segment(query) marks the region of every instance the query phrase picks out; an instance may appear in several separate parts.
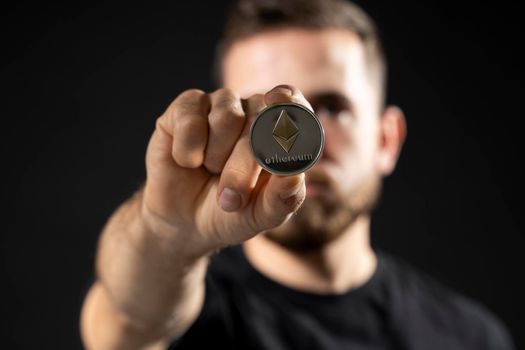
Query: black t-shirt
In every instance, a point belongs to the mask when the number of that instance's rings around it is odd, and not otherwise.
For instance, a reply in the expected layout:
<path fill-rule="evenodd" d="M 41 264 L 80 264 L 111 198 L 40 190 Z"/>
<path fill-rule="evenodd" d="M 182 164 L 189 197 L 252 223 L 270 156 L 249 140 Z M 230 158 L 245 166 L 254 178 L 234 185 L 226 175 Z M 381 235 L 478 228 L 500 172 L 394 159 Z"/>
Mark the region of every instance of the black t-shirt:
<path fill-rule="evenodd" d="M 376 251 L 378 258 L 377 268 L 372 277 L 364 285 L 340 295 L 313 294 L 286 287 L 270 279 L 251 266 L 240 245 L 226 248 L 211 258 L 206 278 L 206 293 L 204 305 L 198 318 L 184 335 L 171 343 L 169 349 L 205 349 L 209 348 L 232 349 L 395 349 L 440 350 L 471 349 L 479 350 L 490 349 L 504 350 L 513 348 L 511 339 L 502 323 L 483 306 L 448 289 L 424 273 L 408 265 L 401 260 L 381 251 Z"/>

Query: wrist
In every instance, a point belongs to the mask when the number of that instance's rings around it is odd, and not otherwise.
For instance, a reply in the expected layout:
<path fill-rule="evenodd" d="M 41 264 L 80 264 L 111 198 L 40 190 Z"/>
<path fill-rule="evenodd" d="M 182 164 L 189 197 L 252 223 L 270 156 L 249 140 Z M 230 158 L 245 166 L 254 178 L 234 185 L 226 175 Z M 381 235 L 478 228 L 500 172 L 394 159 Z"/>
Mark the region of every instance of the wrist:
<path fill-rule="evenodd" d="M 151 210 L 141 195 L 138 199 L 137 208 L 138 212 L 137 218 L 141 227 L 143 239 L 154 240 L 163 250 L 166 249 L 178 259 L 182 259 L 185 265 L 191 265 L 197 262 L 201 258 L 209 255 L 215 250 L 202 239 L 191 225 L 185 224 L 181 222 L 170 221 Z"/>

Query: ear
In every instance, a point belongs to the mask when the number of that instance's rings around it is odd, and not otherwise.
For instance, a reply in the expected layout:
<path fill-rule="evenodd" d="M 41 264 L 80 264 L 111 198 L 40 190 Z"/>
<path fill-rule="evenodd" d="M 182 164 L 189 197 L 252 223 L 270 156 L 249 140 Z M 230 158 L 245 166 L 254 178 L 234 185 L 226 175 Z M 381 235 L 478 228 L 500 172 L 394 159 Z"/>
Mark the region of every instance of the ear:
<path fill-rule="evenodd" d="M 405 116 L 403 112 L 398 106 L 390 105 L 384 110 L 379 122 L 379 140 L 380 142 L 378 150 L 377 165 L 379 172 L 384 176 L 390 175 L 394 169 L 398 159 L 400 152 L 405 140 L 407 132 Z"/>

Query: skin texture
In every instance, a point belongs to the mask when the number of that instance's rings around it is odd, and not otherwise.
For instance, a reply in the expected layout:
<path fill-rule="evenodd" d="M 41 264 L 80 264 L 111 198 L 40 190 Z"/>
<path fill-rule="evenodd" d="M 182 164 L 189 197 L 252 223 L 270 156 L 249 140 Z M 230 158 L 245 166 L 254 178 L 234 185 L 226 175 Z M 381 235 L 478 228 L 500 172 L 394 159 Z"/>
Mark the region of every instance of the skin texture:
<path fill-rule="evenodd" d="M 310 31 L 290 28 L 275 32 L 265 32 L 235 43 L 226 56 L 224 63 L 224 88 L 208 93 L 193 88 L 181 93 L 158 119 L 146 153 L 147 178 L 143 187 L 116 210 L 101 233 L 96 262 L 97 280 L 86 297 L 81 314 L 81 333 L 86 349 L 161 349 L 188 329 L 200 312 L 204 299 L 204 282 L 209 256 L 227 245 L 242 243 L 250 262 L 263 273 L 287 286 L 317 293 L 339 293 L 365 282 L 375 270 L 376 259 L 369 243 L 369 212 L 379 195 L 381 179 L 394 169 L 405 135 L 404 117 L 400 109 L 392 106 L 382 110 L 377 98 L 377 88 L 367 79 L 361 44 L 355 35 L 347 31 L 331 30 Z M 307 174 L 284 177 L 263 172 L 249 150 L 248 130 L 258 111 L 267 106 L 282 102 L 294 102 L 317 110 L 325 129 L 326 142 L 323 157 Z"/>

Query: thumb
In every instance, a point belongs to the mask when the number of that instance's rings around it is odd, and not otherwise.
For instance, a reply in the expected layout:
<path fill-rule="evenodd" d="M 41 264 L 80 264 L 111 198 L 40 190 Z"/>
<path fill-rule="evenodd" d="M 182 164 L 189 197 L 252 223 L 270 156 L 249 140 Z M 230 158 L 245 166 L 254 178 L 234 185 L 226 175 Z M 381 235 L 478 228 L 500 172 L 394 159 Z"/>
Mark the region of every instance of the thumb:
<path fill-rule="evenodd" d="M 303 202 L 306 194 L 305 181 L 305 175 L 302 173 L 292 176 L 287 176 L 271 175 L 268 181 L 258 196 L 255 204 L 254 213 L 255 226 L 261 231 L 279 226 L 289 218 L 293 212 L 297 211 Z"/>

